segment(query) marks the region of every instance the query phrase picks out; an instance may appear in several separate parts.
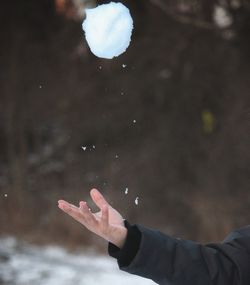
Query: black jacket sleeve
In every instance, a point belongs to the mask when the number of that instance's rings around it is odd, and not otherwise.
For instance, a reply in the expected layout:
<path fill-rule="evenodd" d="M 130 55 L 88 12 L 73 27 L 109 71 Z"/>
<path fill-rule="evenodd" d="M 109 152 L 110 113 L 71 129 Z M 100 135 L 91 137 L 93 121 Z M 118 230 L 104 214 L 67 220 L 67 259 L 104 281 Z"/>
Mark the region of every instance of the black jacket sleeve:
<path fill-rule="evenodd" d="M 250 264 L 250 256 L 245 246 L 249 242 L 249 238 L 243 238 L 239 237 L 234 240 L 229 242 L 203 245 L 192 241 L 173 238 L 158 231 L 146 228 L 140 225 L 131 226 L 126 222 L 125 224 L 128 230 L 128 235 L 124 246 L 121 250 L 113 245 L 109 243 L 109 254 L 118 259 L 118 264 L 121 270 L 147 278 L 151 279 L 157 283 L 163 285 L 250 285 L 250 280 L 249 268 Z"/>

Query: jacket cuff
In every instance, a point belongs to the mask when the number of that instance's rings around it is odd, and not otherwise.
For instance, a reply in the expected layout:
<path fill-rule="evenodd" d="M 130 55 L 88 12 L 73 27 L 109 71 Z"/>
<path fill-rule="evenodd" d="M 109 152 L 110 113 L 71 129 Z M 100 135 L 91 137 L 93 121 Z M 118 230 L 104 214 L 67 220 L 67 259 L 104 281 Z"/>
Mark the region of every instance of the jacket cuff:
<path fill-rule="evenodd" d="M 108 251 L 109 255 L 117 259 L 119 266 L 120 267 L 124 267 L 129 266 L 129 265 L 133 260 L 137 253 L 139 249 L 141 241 L 141 233 L 137 227 L 136 225 L 130 225 L 125 219 L 124 224 L 128 231 L 126 240 L 124 245 L 121 249 L 111 243 L 108 244 Z"/>

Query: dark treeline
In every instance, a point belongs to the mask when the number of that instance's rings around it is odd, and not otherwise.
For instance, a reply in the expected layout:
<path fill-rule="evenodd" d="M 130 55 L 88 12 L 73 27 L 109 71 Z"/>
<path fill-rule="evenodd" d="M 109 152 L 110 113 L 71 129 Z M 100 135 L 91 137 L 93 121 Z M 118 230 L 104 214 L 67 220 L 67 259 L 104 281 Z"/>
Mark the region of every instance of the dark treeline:
<path fill-rule="evenodd" d="M 250 59 L 250 6 L 248 1 L 159 1 L 123 1 L 131 10 L 136 24 L 131 44 L 126 53 L 114 60 L 102 60 L 91 54 L 85 42 L 80 20 L 76 20 L 73 13 L 58 13 L 57 4 L 66 1 L 36 0 L 19 1 L 13 0 L 2 2 L 0 12 L 0 33 L 1 37 L 0 54 L 1 69 L 0 74 L 0 221 L 1 233 L 14 234 L 38 241 L 45 240 L 78 243 L 85 237 L 86 242 L 93 237 L 60 213 L 57 208 L 57 199 L 64 198 L 76 203 L 80 199 L 88 199 L 88 193 L 91 187 L 98 187 L 107 197 L 132 223 L 139 222 L 172 234 L 203 241 L 219 240 L 232 228 L 249 224 L 250 188 Z M 214 17 L 216 7 L 221 7 L 232 22 L 221 28 Z M 139 206 L 133 202 L 139 196 Z M 130 191 L 125 195 L 126 186 Z"/>

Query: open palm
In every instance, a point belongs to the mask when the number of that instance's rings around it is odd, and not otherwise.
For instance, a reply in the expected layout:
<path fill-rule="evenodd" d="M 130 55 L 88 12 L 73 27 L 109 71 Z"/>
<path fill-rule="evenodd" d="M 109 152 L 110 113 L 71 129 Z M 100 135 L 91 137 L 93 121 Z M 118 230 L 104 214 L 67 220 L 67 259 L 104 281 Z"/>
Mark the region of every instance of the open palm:
<path fill-rule="evenodd" d="M 92 189 L 90 192 L 91 197 L 94 202 L 100 210 L 100 212 L 92 213 L 88 206 L 86 202 L 82 201 L 80 202 L 78 207 L 67 202 L 63 200 L 58 200 L 58 207 L 77 221 L 86 227 L 87 229 L 108 241 L 113 243 L 119 247 L 122 247 L 124 243 L 126 238 L 127 230 L 124 225 L 124 221 L 120 213 L 110 206 L 101 193 L 96 189 Z"/>

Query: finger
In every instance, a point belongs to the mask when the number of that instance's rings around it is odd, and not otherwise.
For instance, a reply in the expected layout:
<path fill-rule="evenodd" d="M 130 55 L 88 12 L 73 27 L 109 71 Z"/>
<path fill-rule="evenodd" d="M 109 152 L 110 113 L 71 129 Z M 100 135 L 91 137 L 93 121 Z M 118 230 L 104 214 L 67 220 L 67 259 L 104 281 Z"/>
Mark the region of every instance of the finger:
<path fill-rule="evenodd" d="M 76 208 L 77 210 L 77 207 L 75 205 L 71 204 L 64 200 L 59 200 L 58 203 L 58 205 L 65 205 L 69 207 Z"/>
<path fill-rule="evenodd" d="M 100 220 L 101 218 L 101 214 L 102 216 L 101 211 L 98 212 L 94 214 L 94 215 L 97 220 Z"/>
<path fill-rule="evenodd" d="M 100 192 L 96 189 L 92 189 L 90 192 L 91 197 L 92 199 L 98 207 L 100 209 L 101 209 L 105 206 L 106 206 L 110 205 L 108 203 Z"/>
<path fill-rule="evenodd" d="M 70 208 L 70 204 L 67 202 L 63 200 L 59 200 L 58 203 L 58 207 L 63 210 L 65 209 L 65 210 L 69 208 Z"/>
<path fill-rule="evenodd" d="M 81 214 L 79 210 L 76 206 L 70 204 L 65 201 L 61 202 L 58 205 L 59 208 L 72 217 L 76 220 L 80 222 L 82 222 L 83 219 L 82 218 Z"/>
<path fill-rule="evenodd" d="M 103 223 L 104 228 L 107 227 L 108 227 L 109 221 L 109 209 L 107 205 L 104 205 L 101 212 L 102 214 L 101 219 L 102 225 Z"/>
<path fill-rule="evenodd" d="M 90 226 L 95 226 L 97 225 L 97 221 L 95 217 L 91 211 L 88 207 L 87 203 L 82 201 L 79 203 L 80 207 L 80 211 L 84 218 L 85 222 L 85 224 L 88 224 Z"/>

